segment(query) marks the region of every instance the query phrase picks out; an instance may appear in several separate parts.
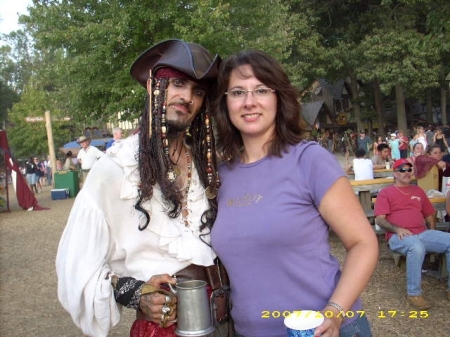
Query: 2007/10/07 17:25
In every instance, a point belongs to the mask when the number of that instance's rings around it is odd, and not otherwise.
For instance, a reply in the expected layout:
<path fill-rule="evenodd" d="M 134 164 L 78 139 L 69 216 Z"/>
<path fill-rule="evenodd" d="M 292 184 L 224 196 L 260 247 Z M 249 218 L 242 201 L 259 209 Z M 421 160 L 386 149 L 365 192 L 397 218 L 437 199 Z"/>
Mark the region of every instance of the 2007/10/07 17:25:
<path fill-rule="evenodd" d="M 417 311 L 415 310 L 404 311 L 400 310 L 379 310 L 377 313 L 377 318 L 383 319 L 388 318 L 394 318 L 403 317 L 413 319 L 423 319 L 429 317 L 429 312 L 426 310 Z M 366 314 L 366 310 L 358 310 L 354 311 L 350 310 L 351 311 L 335 313 L 331 311 L 327 311 L 322 314 L 327 318 L 340 317 L 350 318 L 357 317 L 361 317 Z M 261 318 L 267 319 L 268 318 L 284 318 L 292 314 L 301 313 L 301 311 L 279 311 L 275 310 L 273 311 L 265 310 L 261 312 Z M 317 315 L 321 315 L 318 311 Z"/>

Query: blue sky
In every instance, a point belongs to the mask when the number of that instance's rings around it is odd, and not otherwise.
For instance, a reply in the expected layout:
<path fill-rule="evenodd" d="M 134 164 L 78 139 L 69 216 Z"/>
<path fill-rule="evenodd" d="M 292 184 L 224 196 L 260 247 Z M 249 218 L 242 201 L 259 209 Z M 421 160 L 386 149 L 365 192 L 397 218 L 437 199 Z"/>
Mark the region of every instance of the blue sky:
<path fill-rule="evenodd" d="M 19 15 L 17 13 L 23 14 L 27 14 L 27 6 L 32 4 L 32 0 L 0 0 L 0 33 L 5 34 L 20 28 L 18 24 L 18 19 Z"/>

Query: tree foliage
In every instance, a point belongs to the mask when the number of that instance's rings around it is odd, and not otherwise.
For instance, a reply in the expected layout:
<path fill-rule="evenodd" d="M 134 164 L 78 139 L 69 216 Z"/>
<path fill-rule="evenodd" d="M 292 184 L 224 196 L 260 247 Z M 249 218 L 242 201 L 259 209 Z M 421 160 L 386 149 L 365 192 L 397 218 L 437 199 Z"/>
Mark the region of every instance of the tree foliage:
<path fill-rule="evenodd" d="M 301 90 L 305 89 L 317 78 L 325 78 L 332 82 L 339 79 L 347 79 L 352 85 L 353 111 L 359 128 L 363 120 L 372 118 L 375 112 L 373 97 L 380 97 L 380 87 L 386 101 L 394 97 L 394 87 L 401 85 L 406 98 L 421 99 L 426 91 L 445 87 L 444 77 L 449 73 L 449 56 L 450 2 L 443 0 L 348 0 L 265 0 L 167 0 L 163 1 L 137 0 L 34 0 L 28 15 L 21 16 L 20 21 L 24 29 L 5 37 L 15 48 L 1 47 L 1 87 L 2 103 L 0 112 L 3 119 L 14 101 L 21 95 L 21 103 L 14 106 L 9 118 L 16 126 L 27 111 L 51 111 L 55 117 L 69 116 L 75 121 L 73 126 L 80 134 L 84 125 L 90 125 L 92 121 L 106 121 L 120 111 L 124 119 L 136 118 L 144 106 L 145 90 L 130 78 L 129 69 L 133 61 L 150 46 L 165 39 L 178 38 L 202 44 L 214 53 L 219 53 L 223 58 L 242 49 L 261 49 L 271 54 L 282 63 L 296 86 Z M 366 92 L 375 87 L 376 96 Z M 41 101 L 39 110 L 34 104 Z M 378 113 L 383 108 L 377 103 Z M 19 134 L 16 138 L 19 145 L 21 140 Z M 22 132 L 15 127 L 12 132 Z M 361 88 L 367 93 L 362 97 Z"/>

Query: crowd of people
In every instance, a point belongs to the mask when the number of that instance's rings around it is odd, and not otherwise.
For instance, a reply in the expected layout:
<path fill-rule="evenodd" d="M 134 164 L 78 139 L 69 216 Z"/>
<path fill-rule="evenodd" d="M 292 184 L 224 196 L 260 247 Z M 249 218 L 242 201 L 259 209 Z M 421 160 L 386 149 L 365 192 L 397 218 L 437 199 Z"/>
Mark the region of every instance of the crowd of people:
<path fill-rule="evenodd" d="M 42 192 L 43 186 L 50 185 L 52 184 L 52 170 L 50 161 L 49 157 L 41 159 L 40 161 L 38 157 L 31 157 L 26 161 L 22 172 L 25 176 L 28 184 L 30 188 L 33 192 L 37 194 Z"/>
<path fill-rule="evenodd" d="M 105 152 L 92 145 L 91 144 L 91 137 L 81 136 L 76 141 L 80 147 L 76 156 L 75 156 L 71 150 L 67 151 L 63 158 L 57 158 L 56 163 L 56 171 L 67 170 L 79 172 L 79 179 L 81 183 L 86 179 L 88 173 L 92 167 Z M 30 157 L 21 169 L 22 174 L 26 177 L 27 182 L 32 192 L 36 194 L 41 193 L 43 186 L 52 186 L 53 178 L 52 167 L 50 157 L 49 155 L 41 160 L 37 157 Z M 124 132 L 120 127 L 113 128 L 113 137 L 106 145 L 106 150 L 123 138 Z"/>
<path fill-rule="evenodd" d="M 343 131 L 339 130 L 330 130 L 326 129 L 319 132 L 315 131 L 311 133 L 310 139 L 316 141 L 323 147 L 336 154 L 340 153 L 343 154 L 355 155 L 358 148 L 364 149 L 368 158 L 379 153 L 377 149 L 379 144 L 389 144 L 390 159 L 395 159 L 406 158 L 414 155 L 414 145 L 420 143 L 425 151 L 428 145 L 436 143 L 440 146 L 443 154 L 449 153 L 450 135 L 450 125 L 428 125 L 426 128 L 420 125 L 410 130 L 405 131 L 400 129 L 395 131 L 374 129 L 372 137 L 366 134 L 366 130 L 357 131 L 350 129 Z"/>

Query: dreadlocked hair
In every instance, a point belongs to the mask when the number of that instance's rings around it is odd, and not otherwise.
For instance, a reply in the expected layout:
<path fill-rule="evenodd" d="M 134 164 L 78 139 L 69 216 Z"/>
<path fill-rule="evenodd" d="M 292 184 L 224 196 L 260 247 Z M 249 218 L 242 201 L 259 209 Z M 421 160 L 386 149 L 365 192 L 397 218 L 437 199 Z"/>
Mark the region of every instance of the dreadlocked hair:
<path fill-rule="evenodd" d="M 175 183 L 167 178 L 167 173 L 172 167 L 168 153 L 164 153 L 164 141 L 162 131 L 162 114 L 166 99 L 166 93 L 169 82 L 167 77 L 153 80 L 152 97 L 152 106 L 150 106 L 148 94 L 146 107 L 140 119 L 139 148 L 137 156 L 140 178 L 140 187 L 138 191 L 138 199 L 135 205 L 135 209 L 143 213 L 146 219 L 145 225 L 139 226 L 139 230 L 143 230 L 148 227 L 150 220 L 150 215 L 141 205 L 153 197 L 153 187 L 157 182 L 168 205 L 168 216 L 173 219 L 180 215 L 182 208 L 182 195 Z M 192 160 L 197 169 L 201 184 L 206 187 L 213 184 L 218 187 L 217 161 L 213 155 L 213 181 L 209 184 L 207 170 L 207 156 L 205 116 L 210 103 L 206 97 L 204 105 L 194 119 L 191 124 L 185 138 L 186 144 L 190 147 L 192 154 Z M 209 207 L 203 214 L 201 220 L 201 231 L 206 227 L 211 229 L 217 214 L 217 199 L 208 199 Z M 213 134 L 210 132 L 212 138 L 210 152 L 215 153 Z M 149 125 L 153 126 L 149 137 Z M 153 94 L 155 90 L 160 90 L 158 95 Z M 150 124 L 150 116 L 152 116 L 152 123 Z"/>
<path fill-rule="evenodd" d="M 220 183 L 219 181 L 216 156 L 212 155 L 213 177 L 211 182 L 208 178 L 207 165 L 208 167 L 208 151 L 207 136 L 211 137 L 209 144 L 211 153 L 216 154 L 214 143 L 215 144 L 213 132 L 207 132 L 206 121 L 210 114 L 209 107 L 209 98 L 205 97 L 204 105 L 201 110 L 196 116 L 192 122 L 186 139 L 186 143 L 191 149 L 193 160 L 196 166 L 201 183 L 205 187 L 211 187 L 218 188 Z M 217 199 L 216 197 L 208 199 L 209 207 L 203 214 L 201 219 L 202 225 L 199 229 L 203 230 L 206 226 L 211 230 L 217 215 Z"/>

